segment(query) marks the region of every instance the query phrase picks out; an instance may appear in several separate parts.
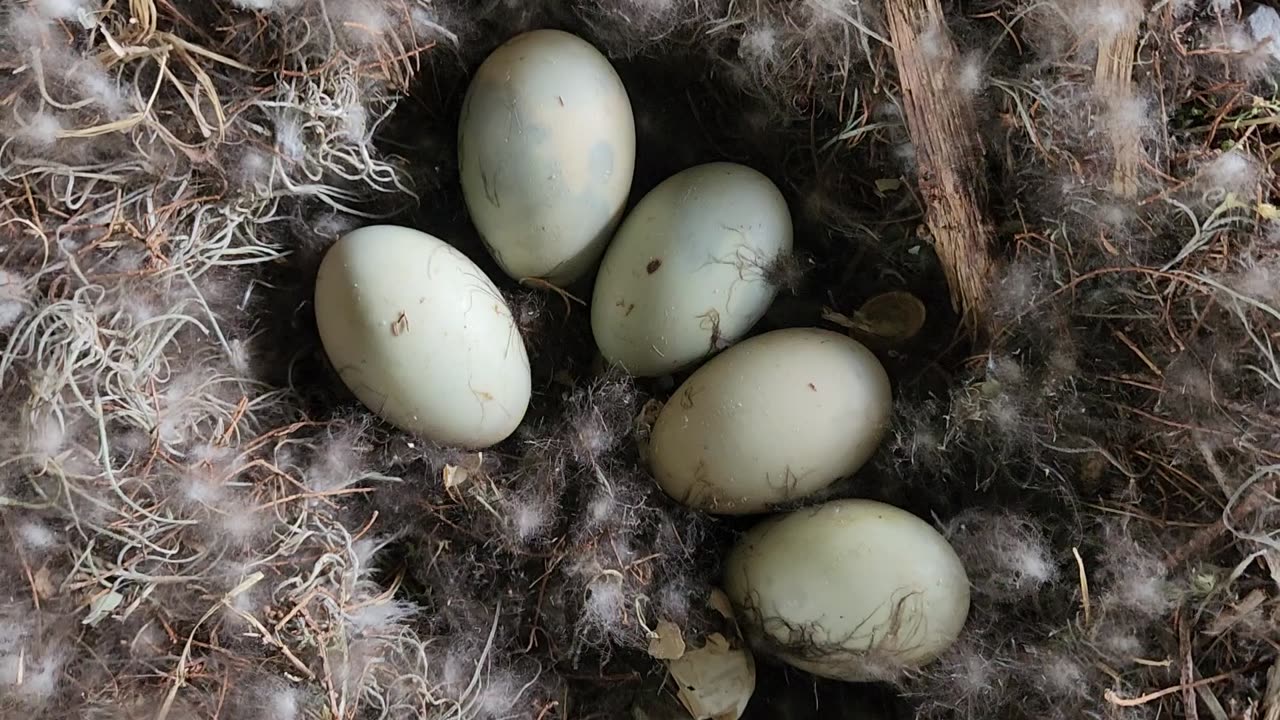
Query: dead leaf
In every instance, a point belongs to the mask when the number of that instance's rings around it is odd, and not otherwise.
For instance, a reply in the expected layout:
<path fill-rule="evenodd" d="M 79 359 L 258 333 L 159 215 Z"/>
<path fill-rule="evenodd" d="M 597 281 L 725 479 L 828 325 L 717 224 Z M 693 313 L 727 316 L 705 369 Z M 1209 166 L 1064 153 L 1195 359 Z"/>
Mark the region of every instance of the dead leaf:
<path fill-rule="evenodd" d="M 47 566 L 41 566 L 33 575 L 32 581 L 34 589 L 40 599 L 44 600 L 52 598 L 56 593 L 56 588 L 52 578 L 51 573 Z"/>
<path fill-rule="evenodd" d="M 727 638 L 718 632 L 707 636 L 705 646 L 687 651 L 682 657 L 668 662 L 668 668 L 678 687 L 677 697 L 695 720 L 738 720 L 744 711 L 755 687 L 755 661 L 748 649 L 734 649 Z"/>
<path fill-rule="evenodd" d="M 634 431 L 637 437 L 642 440 L 646 440 L 649 436 L 656 421 L 663 407 L 663 403 L 656 399 L 650 399 L 644 404 L 635 418 Z"/>
<path fill-rule="evenodd" d="M 882 194 L 900 189 L 902 185 L 901 179 L 893 178 L 880 178 L 875 181 L 875 186 L 877 191 Z"/>
<path fill-rule="evenodd" d="M 821 314 L 822 319 L 850 330 L 854 330 L 858 326 L 853 319 L 830 308 L 824 307 Z"/>
<path fill-rule="evenodd" d="M 828 308 L 822 310 L 822 319 L 845 328 L 851 336 L 880 345 L 889 346 L 900 344 L 914 337 L 924 326 L 927 316 L 924 303 L 910 293 L 903 291 L 891 291 L 871 297 L 850 317 Z"/>
<path fill-rule="evenodd" d="M 718 588 L 712 588 L 709 600 L 709 606 L 714 609 L 727 619 L 734 620 L 734 614 L 731 602 L 725 592 Z"/>
<path fill-rule="evenodd" d="M 462 485 L 469 479 L 470 473 L 466 468 L 453 465 L 445 465 L 443 472 L 443 482 L 446 490 L 452 490 Z"/>
<path fill-rule="evenodd" d="M 731 649 L 731 645 L 728 639 L 722 633 L 712 633 L 707 637 L 705 645 L 703 649 L 708 649 L 714 652 L 721 653 L 727 652 Z"/>
<path fill-rule="evenodd" d="M 915 336 L 924 326 L 926 319 L 926 309 L 923 302 L 910 293 L 902 291 L 891 291 L 873 297 L 863 304 L 855 314 L 853 320 L 863 330 L 891 343 L 905 342 Z"/>
<path fill-rule="evenodd" d="M 483 465 L 483 453 L 478 452 L 466 455 L 458 465 L 448 464 L 444 467 L 442 474 L 444 489 L 451 491 L 462 486 L 480 470 Z"/>
<path fill-rule="evenodd" d="M 656 659 L 663 660 L 676 660 L 685 654 L 686 646 L 682 632 L 679 626 L 667 620 L 660 620 L 651 635 L 648 650 L 649 654 Z"/>

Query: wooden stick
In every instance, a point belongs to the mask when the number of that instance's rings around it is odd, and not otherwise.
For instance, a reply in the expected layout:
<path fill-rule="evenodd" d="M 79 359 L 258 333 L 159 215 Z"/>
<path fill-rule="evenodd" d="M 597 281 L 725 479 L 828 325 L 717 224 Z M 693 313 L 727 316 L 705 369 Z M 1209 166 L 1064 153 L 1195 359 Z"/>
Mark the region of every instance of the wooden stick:
<path fill-rule="evenodd" d="M 989 333 L 986 325 L 996 266 L 992 253 L 993 233 L 990 222 L 984 217 L 987 195 L 984 178 L 983 151 L 971 98 L 957 85 L 956 50 L 948 32 L 939 0 L 887 0 L 886 13 L 900 82 L 907 124 L 915 148 L 921 187 L 926 205 L 926 221 L 949 284 L 953 308 L 960 313 L 963 326 L 975 337 Z"/>
<path fill-rule="evenodd" d="M 1102 38 L 1099 42 L 1094 85 L 1096 93 L 1107 102 L 1122 102 L 1131 100 L 1133 96 L 1132 71 L 1141 16 L 1135 12 L 1120 31 Z M 1138 190 L 1138 170 L 1141 158 L 1141 138 L 1137 136 L 1135 129 L 1122 125 L 1111 128 L 1111 139 L 1115 156 L 1112 177 L 1112 192 L 1123 198 L 1135 198 Z"/>

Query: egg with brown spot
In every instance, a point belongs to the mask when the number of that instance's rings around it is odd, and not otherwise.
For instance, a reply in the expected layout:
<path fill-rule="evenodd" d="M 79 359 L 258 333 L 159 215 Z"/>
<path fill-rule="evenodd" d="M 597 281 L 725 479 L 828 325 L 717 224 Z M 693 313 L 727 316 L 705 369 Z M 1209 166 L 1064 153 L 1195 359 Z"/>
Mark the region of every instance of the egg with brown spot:
<path fill-rule="evenodd" d="M 742 338 L 765 313 L 779 289 L 774 276 L 775 265 L 792 249 L 792 222 L 786 200 L 769 178 L 754 169 L 734 163 L 718 162 L 691 167 L 668 178 L 644 196 L 625 218 L 600 263 L 591 308 L 592 334 L 604 359 L 637 376 L 658 376 L 686 369 Z"/>
<path fill-rule="evenodd" d="M 460 251 L 432 235 L 405 227 L 375 224 L 346 234 L 327 250 L 318 270 L 315 292 L 315 316 L 323 349 L 342 381 L 365 406 L 395 426 L 443 444 L 473 448 L 487 447 L 509 436 L 521 422 L 531 397 L 530 367 L 524 342 L 504 298 L 485 273 Z"/>

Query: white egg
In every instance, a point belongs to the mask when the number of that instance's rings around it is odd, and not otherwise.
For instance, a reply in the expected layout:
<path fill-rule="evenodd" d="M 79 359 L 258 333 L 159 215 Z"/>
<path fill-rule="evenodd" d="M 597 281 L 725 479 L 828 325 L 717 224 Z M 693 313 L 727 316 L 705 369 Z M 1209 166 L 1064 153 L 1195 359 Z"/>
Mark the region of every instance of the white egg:
<path fill-rule="evenodd" d="M 906 511 L 880 502 L 854 499 L 834 501 L 767 519 L 744 534 L 731 552 L 726 564 L 725 587 L 749 641 L 754 647 L 796 667 L 820 676 L 854 682 L 887 679 L 936 659 L 957 639 L 966 621 L 970 602 L 968 577 L 951 545 L 926 522 Z"/>
<path fill-rule="evenodd" d="M 775 185 L 760 172 L 735 163 L 719 162 L 691 167 L 668 178 L 643 197 L 624 220 L 605 253 L 596 280 L 591 309 L 593 335 L 604 358 L 638 376 L 654 376 L 676 372 L 738 340 L 765 314 L 778 289 L 769 271 L 780 255 L 791 251 L 793 238 L 792 221 L 786 201 Z"/>
<path fill-rule="evenodd" d="M 587 273 L 595 265 L 622 216 L 632 182 L 635 159 L 635 128 L 631 105 L 624 85 L 609 61 L 590 43 L 559 30 L 537 30 L 517 36 L 496 49 L 477 69 L 464 99 L 458 133 L 458 153 L 463 194 L 470 216 L 491 254 L 507 274 L 515 278 L 540 278 L 559 285 L 568 284 Z"/>
<path fill-rule="evenodd" d="M 345 384 L 363 404 L 393 425 L 443 444 L 473 448 L 487 447 L 509 436 L 523 419 L 531 394 L 530 368 L 524 342 L 502 295 L 482 270 L 456 248 L 431 235 L 405 227 L 378 225 L 360 228 L 343 236 L 326 252 L 318 270 L 315 294 L 316 319 L 324 351 Z"/>
<path fill-rule="evenodd" d="M 889 422 L 892 401 L 889 377 L 875 355 L 863 345 L 842 334 L 812 327 L 769 331 L 735 344 L 700 367 L 676 390 L 659 413 L 651 432 L 649 452 L 654 475 L 666 494 L 691 507 L 720 515 L 763 512 L 775 504 L 805 497 L 860 468 L 875 452 Z"/>

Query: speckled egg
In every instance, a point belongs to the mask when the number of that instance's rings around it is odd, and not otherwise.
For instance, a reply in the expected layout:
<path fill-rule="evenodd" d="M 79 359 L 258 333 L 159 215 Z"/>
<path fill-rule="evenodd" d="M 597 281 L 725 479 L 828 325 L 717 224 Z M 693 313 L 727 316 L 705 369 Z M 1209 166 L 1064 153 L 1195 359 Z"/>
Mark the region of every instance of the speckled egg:
<path fill-rule="evenodd" d="M 365 406 L 392 424 L 441 444 L 480 449 L 503 440 L 515 430 L 526 412 L 531 393 L 530 367 L 524 342 L 502 295 L 482 270 L 453 246 L 431 235 L 406 227 L 375 225 L 349 232 L 328 249 L 319 267 L 315 291 L 315 316 L 324 351 L 343 382 Z"/>
<path fill-rule="evenodd" d="M 793 666 L 823 677 L 855 682 L 885 680 L 934 660 L 953 644 L 964 627 L 970 607 L 969 581 L 964 567 L 948 541 L 927 522 L 897 507 L 869 500 L 848 499 L 801 509 L 763 521 L 742 536 L 727 558 L 724 586 L 750 644 Z"/>
<path fill-rule="evenodd" d="M 545 29 L 521 34 L 497 48 L 477 69 L 464 99 L 458 131 L 458 153 L 462 190 L 469 214 L 486 246 L 503 270 L 515 279 L 540 278 L 558 285 L 567 285 L 592 270 L 622 217 L 632 182 L 636 152 L 634 119 L 626 88 L 608 60 L 591 44 L 567 32 Z"/>
<path fill-rule="evenodd" d="M 791 251 L 794 236 L 788 205 L 777 187 L 762 173 L 737 163 L 717 162 L 692 167 L 669 177 L 644 196 L 624 220 L 606 251 L 597 275 L 591 309 L 593 336 L 605 360 L 637 376 L 655 376 L 677 372 L 739 340 L 762 318 L 778 291 L 773 271 L 780 256 Z"/>
<path fill-rule="evenodd" d="M 736 343 L 694 371 L 666 402 L 654 423 L 649 443 L 650 463 L 657 482 L 668 495 L 693 508 L 717 514 L 761 513 L 776 504 L 801 499 L 858 470 L 875 452 L 889 423 L 892 401 L 890 381 L 882 365 L 869 349 L 844 334 L 813 328 L 791 328 L 767 332 Z"/>

